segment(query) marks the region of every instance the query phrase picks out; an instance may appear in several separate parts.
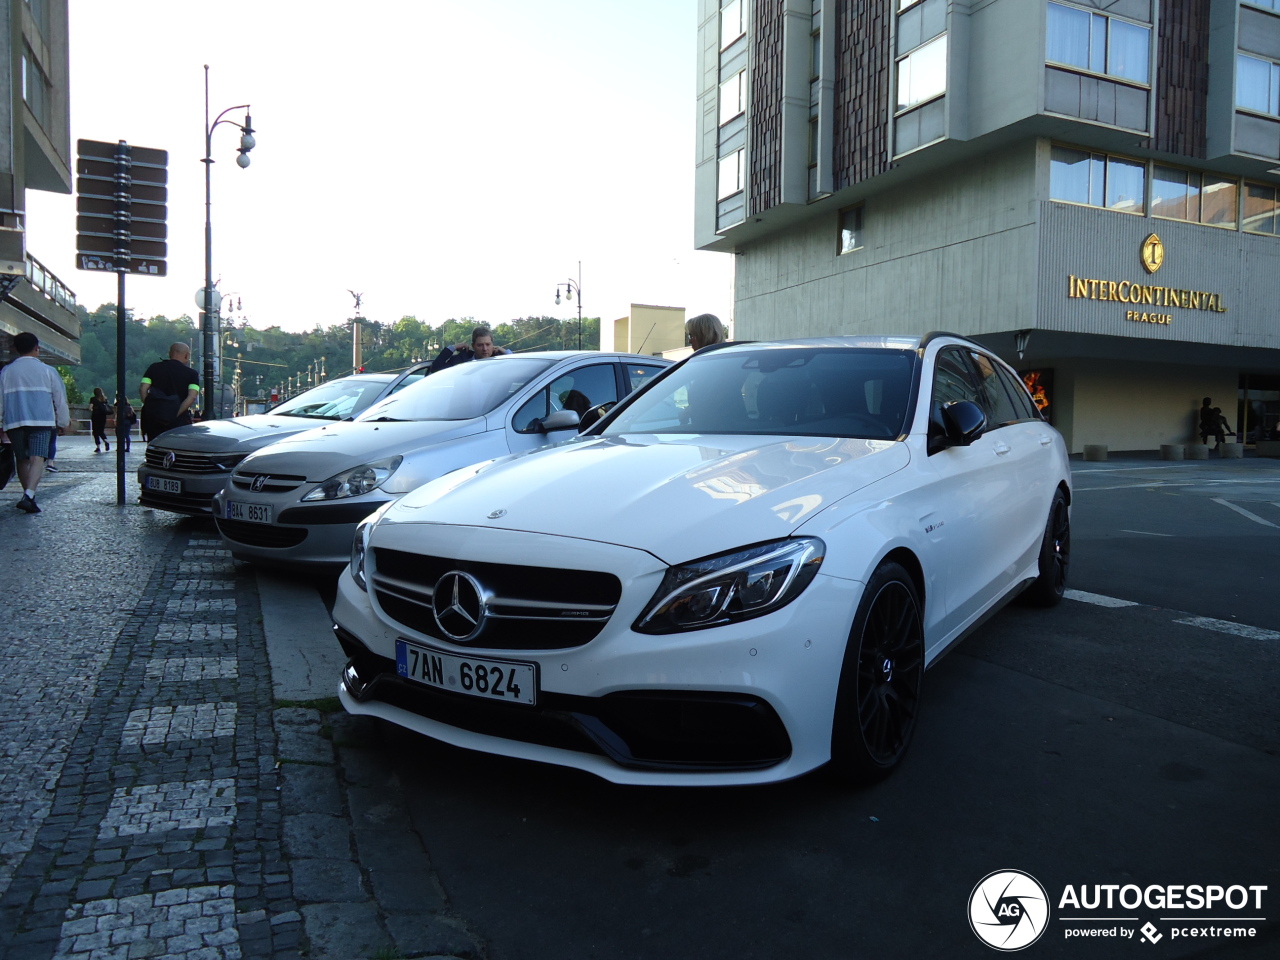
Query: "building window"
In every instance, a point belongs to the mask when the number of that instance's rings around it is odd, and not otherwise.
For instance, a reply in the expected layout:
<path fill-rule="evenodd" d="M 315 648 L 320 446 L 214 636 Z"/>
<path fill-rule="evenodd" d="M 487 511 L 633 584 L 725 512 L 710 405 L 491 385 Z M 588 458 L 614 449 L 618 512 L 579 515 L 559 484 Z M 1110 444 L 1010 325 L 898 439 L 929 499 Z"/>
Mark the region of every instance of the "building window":
<path fill-rule="evenodd" d="M 718 168 L 718 200 L 722 200 L 745 189 L 745 151 L 740 149 L 724 157 L 720 158 Z"/>
<path fill-rule="evenodd" d="M 1245 0 L 1250 5 L 1260 7 L 1280 13 L 1280 0 Z"/>
<path fill-rule="evenodd" d="M 722 50 L 730 46 L 745 33 L 742 0 L 729 0 L 722 4 L 720 27 L 720 49 Z"/>
<path fill-rule="evenodd" d="M 1280 192 L 1273 186 L 1248 182 L 1245 186 L 1243 226 L 1244 231 L 1280 236 Z"/>
<path fill-rule="evenodd" d="M 1184 169 L 1154 164 L 1152 172 L 1151 216 L 1232 228 L 1236 226 L 1237 215 L 1238 185 L 1236 181 Z"/>
<path fill-rule="evenodd" d="M 745 111 L 745 71 L 739 71 L 720 85 L 720 99 L 719 124 L 723 125 Z"/>
<path fill-rule="evenodd" d="M 1241 54 L 1237 56 L 1236 101 L 1238 107 L 1272 115 L 1280 115 L 1280 64 Z"/>
<path fill-rule="evenodd" d="M 49 84 L 43 72 L 37 64 L 29 47 L 24 49 L 21 66 L 22 96 L 37 121 L 44 127 L 48 127 Z"/>
<path fill-rule="evenodd" d="M 901 111 L 946 93 L 947 37 L 943 34 L 913 51 L 898 62 L 898 78 L 897 109 Z"/>
<path fill-rule="evenodd" d="M 1050 175 L 1050 195 L 1052 199 L 1139 214 L 1145 212 L 1145 190 L 1146 166 L 1142 162 L 1053 145 L 1051 152 Z"/>
<path fill-rule="evenodd" d="M 841 211 L 839 215 L 839 235 L 838 254 L 846 254 L 861 248 L 864 242 L 863 223 L 863 215 L 864 209 L 861 204 Z"/>
<path fill-rule="evenodd" d="M 1149 82 L 1150 58 L 1150 27 L 1054 2 L 1048 2 L 1046 59 L 1051 62 L 1144 84 Z"/>

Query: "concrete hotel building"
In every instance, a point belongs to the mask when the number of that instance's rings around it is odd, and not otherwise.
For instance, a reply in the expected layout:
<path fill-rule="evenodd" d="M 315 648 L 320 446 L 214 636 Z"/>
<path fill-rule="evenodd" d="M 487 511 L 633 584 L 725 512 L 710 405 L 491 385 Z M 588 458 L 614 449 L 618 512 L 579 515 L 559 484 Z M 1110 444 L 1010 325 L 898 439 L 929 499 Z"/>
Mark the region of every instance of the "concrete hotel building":
<path fill-rule="evenodd" d="M 1191 441 L 1204 395 L 1250 432 L 1274 429 L 1280 409 L 1280 0 L 699 0 L 699 119 L 696 176 L 696 246 L 736 254 L 735 324 L 739 339 L 881 332 L 921 334 L 938 328 L 970 336 L 997 350 L 1036 385 L 1051 418 L 1075 453 L 1091 442 L 1129 451 Z"/>
<path fill-rule="evenodd" d="M 0 0 L 0 335 L 31 331 L 41 340 L 41 358 L 53 364 L 80 362 L 79 330 L 74 293 L 25 249 L 25 195 L 28 188 L 70 194 L 72 186 L 68 88 L 68 13 L 66 0 Z M 0 336 L 0 361 L 10 359 L 10 336 Z"/>

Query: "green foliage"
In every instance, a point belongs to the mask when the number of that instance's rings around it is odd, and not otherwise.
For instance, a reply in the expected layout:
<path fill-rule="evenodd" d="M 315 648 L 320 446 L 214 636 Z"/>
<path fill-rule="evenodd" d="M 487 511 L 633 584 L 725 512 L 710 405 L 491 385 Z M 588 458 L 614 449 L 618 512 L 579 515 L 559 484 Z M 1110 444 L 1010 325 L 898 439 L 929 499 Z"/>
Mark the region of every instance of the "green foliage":
<path fill-rule="evenodd" d="M 241 394 L 250 398 L 277 388 L 285 395 L 292 376 L 295 391 L 306 388 L 310 369 L 324 370 L 326 380 L 350 374 L 352 350 L 350 325 L 316 326 L 308 332 L 292 333 L 273 325 L 264 329 L 227 323 L 223 329 L 223 382 L 232 383 L 239 368 Z M 368 372 L 398 371 L 422 359 L 432 359 L 444 345 L 470 341 L 476 322 L 472 317 L 449 319 L 434 327 L 410 315 L 390 324 L 367 321 L 361 325 L 363 367 Z M 159 316 L 148 319 L 126 318 L 126 394 L 136 399 L 140 379 L 149 365 L 168 356 L 169 345 L 180 340 L 193 345 L 193 367 L 202 374 L 200 331 L 189 316 L 172 320 Z M 90 312 L 80 307 L 82 365 L 73 369 L 74 384 L 83 397 L 100 385 L 110 397 L 116 392 L 116 307 L 107 303 Z M 495 344 L 517 351 L 578 349 L 578 323 L 544 316 L 513 319 L 493 328 Z M 584 350 L 599 349 L 599 318 L 583 318 L 580 344 Z"/>
<path fill-rule="evenodd" d="M 81 404 L 86 402 L 84 396 L 78 387 L 71 371 L 66 367 L 58 367 L 59 373 L 66 388 L 66 394 L 68 403 L 73 404 Z"/>

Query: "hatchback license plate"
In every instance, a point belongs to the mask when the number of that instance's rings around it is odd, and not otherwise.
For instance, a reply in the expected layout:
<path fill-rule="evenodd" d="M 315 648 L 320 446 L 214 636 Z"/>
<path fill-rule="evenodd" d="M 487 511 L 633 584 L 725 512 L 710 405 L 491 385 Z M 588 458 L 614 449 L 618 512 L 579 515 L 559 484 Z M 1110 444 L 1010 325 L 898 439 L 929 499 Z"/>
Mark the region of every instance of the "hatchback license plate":
<path fill-rule="evenodd" d="M 266 504 L 260 504 L 232 501 L 226 501 L 226 519 L 237 520 L 267 524 L 271 523 L 271 507 Z"/>
<path fill-rule="evenodd" d="M 443 690 L 489 699 L 533 705 L 536 701 L 537 683 L 537 663 L 506 661 L 457 656 L 418 646 L 400 638 L 396 643 L 397 672 L 402 677 Z"/>
<path fill-rule="evenodd" d="M 181 480 L 150 476 L 145 478 L 147 489 L 173 494 L 181 494 L 182 490 Z"/>

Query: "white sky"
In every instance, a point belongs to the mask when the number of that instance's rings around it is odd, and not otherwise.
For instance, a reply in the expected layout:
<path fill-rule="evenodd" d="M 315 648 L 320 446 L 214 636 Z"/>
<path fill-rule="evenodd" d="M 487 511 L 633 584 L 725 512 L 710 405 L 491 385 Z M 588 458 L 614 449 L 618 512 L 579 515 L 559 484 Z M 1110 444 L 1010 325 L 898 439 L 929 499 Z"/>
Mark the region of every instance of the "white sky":
<path fill-rule="evenodd" d="M 576 303 L 554 304 L 555 285 L 582 270 L 585 316 L 624 317 L 631 302 L 686 307 L 690 315 L 706 311 L 731 319 L 733 256 L 695 251 L 692 246 L 696 28 L 694 0 L 564 0 L 461 2 L 434 0 L 217 0 L 71 0 L 71 137 L 132 144 L 169 150 L 168 278 L 129 277 L 126 302 L 139 316 L 196 314 L 194 295 L 203 284 L 203 64 L 210 64 L 210 114 L 249 101 L 257 143 L 249 170 L 237 168 L 238 127 L 223 124 L 213 136 L 213 275 L 223 293 L 238 294 L 250 324 L 298 330 L 342 322 L 354 313 L 348 288 L 364 294 L 362 314 L 389 323 L 409 314 L 433 325 L 456 316 L 494 324 L 527 314 L 576 318 Z M 115 277 L 74 268 L 74 197 L 28 191 L 28 249 L 66 282 L 88 309 L 116 301 Z"/>

